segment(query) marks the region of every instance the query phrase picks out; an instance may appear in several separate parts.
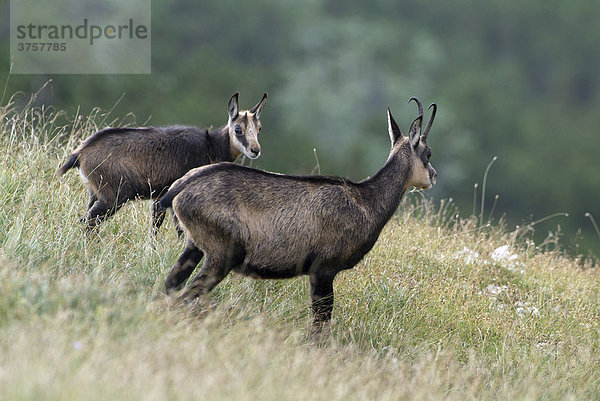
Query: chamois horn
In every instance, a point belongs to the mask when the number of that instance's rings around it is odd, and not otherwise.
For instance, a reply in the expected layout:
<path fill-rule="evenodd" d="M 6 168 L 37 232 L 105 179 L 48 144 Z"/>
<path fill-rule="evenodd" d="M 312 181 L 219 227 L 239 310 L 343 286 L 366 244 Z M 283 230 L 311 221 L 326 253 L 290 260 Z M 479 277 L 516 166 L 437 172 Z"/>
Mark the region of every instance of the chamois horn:
<path fill-rule="evenodd" d="M 437 109 L 437 104 L 433 103 L 427 108 L 429 109 L 433 107 L 432 113 L 430 118 L 423 132 L 422 136 L 424 140 L 426 140 L 435 117 Z"/>
<path fill-rule="evenodd" d="M 417 103 L 419 115 L 422 116 L 423 114 L 423 106 L 421 102 L 418 98 L 414 97 L 411 97 L 408 102 L 410 103 L 410 101 L 414 101 Z"/>

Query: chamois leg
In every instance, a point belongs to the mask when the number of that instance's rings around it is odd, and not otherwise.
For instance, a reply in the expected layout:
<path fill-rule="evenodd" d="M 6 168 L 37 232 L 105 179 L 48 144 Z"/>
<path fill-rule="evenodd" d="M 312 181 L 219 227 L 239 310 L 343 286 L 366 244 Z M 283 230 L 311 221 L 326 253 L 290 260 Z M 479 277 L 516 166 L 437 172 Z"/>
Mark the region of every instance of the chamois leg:
<path fill-rule="evenodd" d="M 87 207 L 88 211 L 92 208 L 95 203 L 98 199 L 98 198 L 95 192 L 90 187 L 89 192 L 89 201 Z"/>
<path fill-rule="evenodd" d="M 160 204 L 159 199 L 153 201 L 152 208 L 152 238 L 156 238 L 158 231 L 164 220 L 166 212 L 164 208 Z"/>
<path fill-rule="evenodd" d="M 227 263 L 227 258 L 210 257 L 212 256 L 206 254 L 203 266 L 198 274 L 189 285 L 182 296 L 185 303 L 190 303 L 196 299 L 207 294 L 218 284 L 224 279 L 231 269 L 231 265 Z"/>
<path fill-rule="evenodd" d="M 94 205 L 98 199 L 94 191 L 90 188 L 89 191 L 89 202 L 88 200 L 86 215 L 85 215 L 78 220 L 82 223 L 85 223 L 87 220 L 87 216 Z"/>
<path fill-rule="evenodd" d="M 179 238 L 181 239 L 184 235 L 185 234 L 174 211 L 172 210 L 174 209 L 170 209 L 176 231 Z"/>
<path fill-rule="evenodd" d="M 184 284 L 203 257 L 203 252 L 194 245 L 192 241 L 188 240 L 185 249 L 173 267 L 171 271 L 165 280 L 165 285 L 167 294 L 171 294 L 181 289 Z"/>
<path fill-rule="evenodd" d="M 314 334 L 320 334 L 330 321 L 332 314 L 334 300 L 333 285 L 333 280 L 336 275 L 325 275 L 316 273 L 310 274 L 310 293 L 312 302 L 313 322 L 312 326 Z"/>
<path fill-rule="evenodd" d="M 106 202 L 99 198 L 89 210 L 85 218 L 86 227 L 86 231 L 90 232 L 96 228 L 100 223 L 108 217 L 112 216 L 122 205 L 122 203 L 118 203 L 113 206 L 109 206 Z"/>

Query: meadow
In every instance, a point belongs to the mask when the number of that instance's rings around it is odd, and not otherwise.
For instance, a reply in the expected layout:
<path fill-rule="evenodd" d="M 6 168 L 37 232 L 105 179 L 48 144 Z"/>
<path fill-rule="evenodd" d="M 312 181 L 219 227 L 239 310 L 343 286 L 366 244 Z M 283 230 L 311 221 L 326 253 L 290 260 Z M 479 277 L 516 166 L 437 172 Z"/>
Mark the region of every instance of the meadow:
<path fill-rule="evenodd" d="M 165 295 L 163 281 L 184 246 L 169 220 L 154 241 L 149 234 L 150 203 L 133 201 L 102 226 L 95 235 L 85 236 L 79 219 L 84 213 L 88 194 L 79 176 L 72 172 L 57 180 L 54 174 L 58 166 L 82 139 L 101 126 L 129 123 L 96 110 L 87 116 L 66 117 L 59 111 L 28 105 L 18 110 L 10 100 L 0 112 L 0 400 L 221 400 L 225 399 L 404 400 L 586 400 L 600 399 L 600 279 L 597 261 L 565 254 L 554 234 L 537 244 L 530 239 L 527 226 L 509 230 L 500 219 L 488 224 L 477 217 L 460 218 L 450 200 L 433 204 L 417 191 L 408 195 L 370 253 L 353 270 L 341 273 L 333 284 L 336 298 L 330 337 L 316 342 L 308 336 L 311 318 L 307 278 L 262 282 L 232 274 L 214 290 L 205 311 L 199 314 L 173 302 Z"/>

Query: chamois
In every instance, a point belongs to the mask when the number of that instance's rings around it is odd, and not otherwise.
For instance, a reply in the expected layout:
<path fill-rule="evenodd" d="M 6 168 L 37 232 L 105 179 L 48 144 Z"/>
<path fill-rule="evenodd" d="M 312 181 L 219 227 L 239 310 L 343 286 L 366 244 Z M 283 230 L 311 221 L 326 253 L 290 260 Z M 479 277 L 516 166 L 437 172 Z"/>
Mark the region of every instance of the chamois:
<path fill-rule="evenodd" d="M 126 201 L 137 199 L 153 199 L 152 216 L 152 233 L 155 237 L 165 217 L 165 211 L 158 201 L 172 183 L 193 168 L 216 162 L 227 161 L 232 162 L 242 153 L 251 159 L 259 158 L 261 151 L 258 136 L 261 126 L 259 116 L 266 102 L 267 94 L 249 111 L 238 111 L 238 93 L 235 93 L 228 102 L 228 120 L 227 124 L 213 131 L 186 126 L 149 127 L 133 128 L 106 128 L 91 135 L 71 154 L 65 164 L 58 169 L 57 176 L 62 175 L 71 168 L 79 168 L 80 173 L 89 185 L 89 199 L 86 215 L 80 220 L 86 223 L 87 232 L 95 228 L 101 221 L 115 213 Z"/>
<path fill-rule="evenodd" d="M 309 275 L 313 317 L 313 329 L 317 334 L 330 320 L 333 307 L 333 280 L 338 272 L 354 267 L 373 246 L 384 226 L 396 210 L 404 193 L 411 187 L 427 189 L 435 185 L 437 173 L 430 163 L 431 151 L 426 141 L 438 107 L 433 103 L 431 117 L 421 136 L 422 104 L 417 98 L 411 98 L 419 106 L 419 115 L 411 124 L 408 138 L 402 134 L 388 107 L 387 113 L 391 150 L 386 163 L 374 176 L 357 183 L 344 178 L 321 176 L 297 176 L 277 174 L 228 163 L 221 163 L 194 169 L 174 183 L 160 201 L 163 208 L 172 207 L 186 234 L 187 240 L 186 246 L 165 281 L 167 294 L 180 290 L 204 255 L 203 267 L 181 295 L 183 301 L 190 302 L 210 292 L 231 270 L 256 278 L 288 278 L 300 275 Z"/>

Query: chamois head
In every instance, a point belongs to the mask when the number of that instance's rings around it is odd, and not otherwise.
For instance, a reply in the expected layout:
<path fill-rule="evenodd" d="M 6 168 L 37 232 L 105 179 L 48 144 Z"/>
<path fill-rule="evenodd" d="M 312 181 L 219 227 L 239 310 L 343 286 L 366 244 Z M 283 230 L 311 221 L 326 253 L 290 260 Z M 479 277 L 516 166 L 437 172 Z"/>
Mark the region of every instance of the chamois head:
<path fill-rule="evenodd" d="M 261 128 L 261 124 L 259 119 L 260 114 L 266 102 L 267 94 L 265 92 L 262 98 L 252 109 L 245 111 L 238 111 L 238 97 L 239 93 L 235 93 L 231 98 L 228 105 L 228 111 L 229 117 L 227 126 L 229 134 L 232 151 L 235 155 L 242 153 L 251 159 L 255 159 L 260 156 L 261 150 L 258 140 L 258 135 Z"/>
<path fill-rule="evenodd" d="M 388 131 L 392 144 L 392 148 L 390 153 L 390 157 L 401 154 L 408 158 L 411 168 L 411 174 L 409 178 L 409 185 L 419 188 L 426 189 L 430 188 L 436 183 L 437 173 L 430 163 L 431 154 L 431 150 L 426 141 L 428 135 L 434 120 L 437 108 L 436 104 L 432 103 L 428 108 L 433 108 L 431 116 L 422 134 L 421 131 L 423 116 L 423 107 L 421 102 L 417 98 L 412 97 L 409 102 L 414 100 L 418 106 L 419 115 L 411 124 L 408 138 L 404 137 L 393 117 L 389 108 L 387 109 L 388 123 Z"/>

